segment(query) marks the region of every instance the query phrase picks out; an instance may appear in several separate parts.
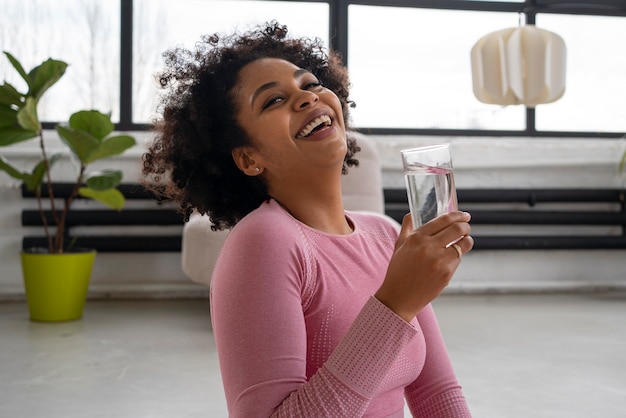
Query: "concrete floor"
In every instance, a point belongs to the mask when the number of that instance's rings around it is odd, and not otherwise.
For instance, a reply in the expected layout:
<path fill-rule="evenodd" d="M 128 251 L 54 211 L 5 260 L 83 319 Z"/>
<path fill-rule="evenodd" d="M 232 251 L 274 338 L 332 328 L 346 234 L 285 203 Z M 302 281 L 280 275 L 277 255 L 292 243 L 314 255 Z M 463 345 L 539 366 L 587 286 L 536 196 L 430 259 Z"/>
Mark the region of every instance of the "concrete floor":
<path fill-rule="evenodd" d="M 204 300 L 89 301 L 83 319 L 75 322 L 49 324 L 30 322 L 24 303 L 0 303 L 0 417 L 20 418 L 125 417 L 141 418 L 226 417 L 216 353 L 211 332 L 208 303 Z M 453 362 L 475 418 L 626 417 L 626 292 L 584 294 L 466 295 L 443 295 L 434 303 Z"/>

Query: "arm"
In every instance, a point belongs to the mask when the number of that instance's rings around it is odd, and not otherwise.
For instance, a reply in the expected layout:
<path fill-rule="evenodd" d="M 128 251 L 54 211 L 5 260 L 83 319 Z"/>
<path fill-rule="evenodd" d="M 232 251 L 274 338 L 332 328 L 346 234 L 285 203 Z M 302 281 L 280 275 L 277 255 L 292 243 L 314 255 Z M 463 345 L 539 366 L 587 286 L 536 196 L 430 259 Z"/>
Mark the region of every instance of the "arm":
<path fill-rule="evenodd" d="M 403 349 L 418 332 L 372 296 L 366 304 L 344 338 L 333 352 L 327 362 L 308 382 L 293 390 L 289 397 L 276 410 L 272 417 L 315 417 L 330 416 L 353 417 L 362 416 L 369 405 L 383 379 Z"/>
<path fill-rule="evenodd" d="M 430 304 L 423 310 L 417 316 L 426 344 L 426 357 L 424 367 L 419 377 L 405 389 L 405 395 L 410 411 L 414 417 L 441 418 L 470 418 L 471 414 L 457 380 L 442 336 L 432 306 Z"/>
<path fill-rule="evenodd" d="M 424 367 L 418 378 L 404 391 L 407 402 L 414 416 L 432 418 L 467 417 L 471 416 L 450 362 L 442 336 L 430 303 L 446 287 L 461 260 L 455 249 L 448 246 L 449 242 L 456 242 L 465 254 L 474 246 L 468 222 L 470 218 L 469 213 L 453 212 L 441 216 L 413 231 L 409 215 L 405 217 L 390 265 L 384 282 L 376 295 L 384 304 L 408 321 L 416 316 L 424 334 L 424 339 L 426 346 Z"/>

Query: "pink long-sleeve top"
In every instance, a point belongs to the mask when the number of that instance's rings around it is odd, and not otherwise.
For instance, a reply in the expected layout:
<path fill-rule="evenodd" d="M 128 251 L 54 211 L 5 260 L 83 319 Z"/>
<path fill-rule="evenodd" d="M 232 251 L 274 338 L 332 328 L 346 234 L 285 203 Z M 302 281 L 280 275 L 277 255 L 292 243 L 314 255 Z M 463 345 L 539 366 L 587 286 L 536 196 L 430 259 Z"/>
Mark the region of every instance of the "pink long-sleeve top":
<path fill-rule="evenodd" d="M 394 225 L 378 215 L 345 212 L 355 229 L 350 235 L 332 235 L 313 229 L 295 219 L 274 200 L 270 200 L 241 220 L 228 235 L 213 274 L 211 286 L 212 321 L 228 409 L 230 417 L 403 417 L 405 399 L 413 415 L 421 417 L 471 417 L 450 361 L 434 314 L 430 304 L 408 323 L 373 297 L 384 278 L 398 233 Z"/>

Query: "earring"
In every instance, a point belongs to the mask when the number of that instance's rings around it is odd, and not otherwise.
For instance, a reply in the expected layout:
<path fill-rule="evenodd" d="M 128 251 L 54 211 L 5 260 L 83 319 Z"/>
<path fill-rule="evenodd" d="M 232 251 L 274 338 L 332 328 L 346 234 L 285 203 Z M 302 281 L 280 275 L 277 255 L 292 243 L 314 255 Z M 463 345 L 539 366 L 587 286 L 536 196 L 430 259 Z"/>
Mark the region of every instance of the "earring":
<path fill-rule="evenodd" d="M 258 167 L 255 168 L 255 169 L 258 174 L 260 172 L 260 168 Z"/>

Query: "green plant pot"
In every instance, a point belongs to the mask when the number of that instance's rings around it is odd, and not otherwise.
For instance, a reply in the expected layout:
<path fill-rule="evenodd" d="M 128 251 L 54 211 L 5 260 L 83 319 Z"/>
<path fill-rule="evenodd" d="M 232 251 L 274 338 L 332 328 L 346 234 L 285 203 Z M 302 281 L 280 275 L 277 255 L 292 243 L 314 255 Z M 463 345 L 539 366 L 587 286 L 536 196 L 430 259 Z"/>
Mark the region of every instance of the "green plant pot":
<path fill-rule="evenodd" d="M 77 320 L 81 318 L 87 295 L 92 268 L 96 253 L 95 251 L 85 251 L 60 254 L 54 254 L 31 252 L 21 252 L 21 260 L 26 296 L 31 320 L 49 322 Z"/>

